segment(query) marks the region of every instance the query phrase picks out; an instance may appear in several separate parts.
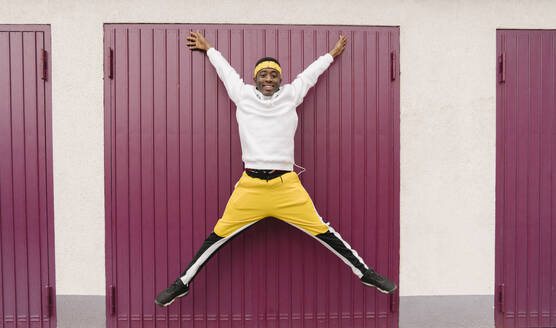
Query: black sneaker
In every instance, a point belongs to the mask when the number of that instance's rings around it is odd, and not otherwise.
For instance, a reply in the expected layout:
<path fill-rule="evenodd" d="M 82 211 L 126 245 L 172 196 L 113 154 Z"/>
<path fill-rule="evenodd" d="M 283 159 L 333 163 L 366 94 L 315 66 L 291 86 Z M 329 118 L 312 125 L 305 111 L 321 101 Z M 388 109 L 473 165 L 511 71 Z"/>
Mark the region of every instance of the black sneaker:
<path fill-rule="evenodd" d="M 393 282 L 377 273 L 372 269 L 368 269 L 367 271 L 360 280 L 365 285 L 375 287 L 382 293 L 390 294 L 394 292 L 397 288 L 396 284 Z"/>
<path fill-rule="evenodd" d="M 179 277 L 176 281 L 165 290 L 160 293 L 156 298 L 154 302 L 157 305 L 165 307 L 173 303 L 176 298 L 184 296 L 188 294 L 189 290 L 189 286 L 183 284 L 182 280 Z"/>

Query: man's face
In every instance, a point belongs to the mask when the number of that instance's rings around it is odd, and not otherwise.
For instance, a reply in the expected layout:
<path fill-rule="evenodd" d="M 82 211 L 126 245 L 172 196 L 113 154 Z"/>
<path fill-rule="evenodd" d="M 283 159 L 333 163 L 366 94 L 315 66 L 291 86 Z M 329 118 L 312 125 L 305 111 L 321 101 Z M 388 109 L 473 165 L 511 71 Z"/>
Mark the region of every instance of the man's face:
<path fill-rule="evenodd" d="M 258 72 L 254 80 L 255 80 L 256 87 L 263 95 L 268 96 L 272 95 L 279 89 L 281 81 L 280 73 L 276 70 L 271 68 L 264 68 Z"/>

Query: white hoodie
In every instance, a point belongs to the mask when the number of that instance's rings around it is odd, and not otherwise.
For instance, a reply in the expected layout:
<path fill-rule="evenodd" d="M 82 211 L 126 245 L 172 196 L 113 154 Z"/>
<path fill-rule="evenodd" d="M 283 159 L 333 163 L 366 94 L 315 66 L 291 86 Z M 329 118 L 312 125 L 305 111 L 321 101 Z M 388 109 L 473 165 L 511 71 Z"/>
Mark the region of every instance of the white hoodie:
<path fill-rule="evenodd" d="M 294 160 L 294 137 L 298 120 L 296 108 L 303 100 L 309 89 L 316 84 L 318 78 L 329 66 L 333 61 L 333 57 L 328 53 L 320 57 L 297 76 L 293 82 L 282 86 L 271 96 L 265 96 L 252 85 L 245 84 L 239 75 L 216 49 L 210 48 L 207 52 L 209 59 L 226 88 L 229 96 L 237 106 L 236 117 L 238 124 L 242 150 L 242 159 L 246 168 L 260 169 L 293 170 Z"/>

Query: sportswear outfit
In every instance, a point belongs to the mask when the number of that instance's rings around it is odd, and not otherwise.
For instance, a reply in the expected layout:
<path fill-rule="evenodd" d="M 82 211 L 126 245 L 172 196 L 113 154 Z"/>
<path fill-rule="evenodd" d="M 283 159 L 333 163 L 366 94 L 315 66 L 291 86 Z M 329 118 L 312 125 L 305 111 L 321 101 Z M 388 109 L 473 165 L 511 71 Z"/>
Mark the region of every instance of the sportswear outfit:
<path fill-rule="evenodd" d="M 292 225 L 315 238 L 342 259 L 358 277 L 362 278 L 371 271 L 355 251 L 319 216 L 310 198 L 293 169 L 294 163 L 294 137 L 298 120 L 296 108 L 303 100 L 309 89 L 316 84 L 318 78 L 329 66 L 333 61 L 333 57 L 328 53 L 320 57 L 297 76 L 293 82 L 282 86 L 271 96 L 265 96 L 252 85 L 245 84 L 238 74 L 215 48 L 210 48 L 207 52 L 208 57 L 225 87 L 231 100 L 236 104 L 236 112 L 242 151 L 242 157 L 246 170 L 236 185 L 223 214 L 214 227 L 214 232 L 209 235 L 185 271 L 176 283 L 188 287 L 193 278 L 216 251 L 238 234 L 265 217 L 274 217 Z M 269 170 L 262 173 L 257 170 Z"/>

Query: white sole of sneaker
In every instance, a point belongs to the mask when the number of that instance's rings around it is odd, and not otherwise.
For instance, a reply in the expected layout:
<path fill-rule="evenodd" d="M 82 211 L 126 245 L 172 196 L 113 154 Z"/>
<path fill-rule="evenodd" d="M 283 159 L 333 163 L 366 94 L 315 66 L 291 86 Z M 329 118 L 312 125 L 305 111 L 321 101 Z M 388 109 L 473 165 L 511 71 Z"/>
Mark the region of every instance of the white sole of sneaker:
<path fill-rule="evenodd" d="M 387 294 L 391 294 L 397 289 L 397 285 L 392 291 L 387 291 L 380 288 L 372 284 L 367 284 L 369 283 L 362 282 L 362 284 L 363 284 L 370 287 L 375 287 L 376 289 L 382 293 Z"/>
<path fill-rule="evenodd" d="M 155 299 L 154 303 L 159 306 L 166 307 L 170 305 L 178 298 L 180 298 L 187 295 L 189 291 L 189 290 L 184 293 L 177 296 L 169 302 L 165 304 L 158 303 Z"/>

